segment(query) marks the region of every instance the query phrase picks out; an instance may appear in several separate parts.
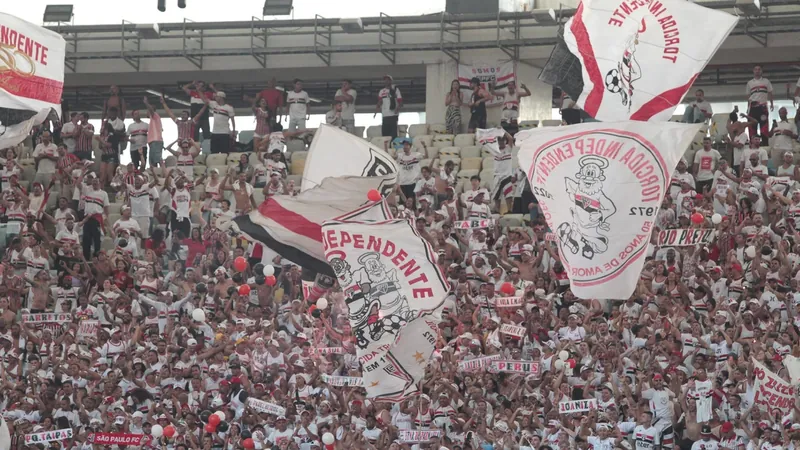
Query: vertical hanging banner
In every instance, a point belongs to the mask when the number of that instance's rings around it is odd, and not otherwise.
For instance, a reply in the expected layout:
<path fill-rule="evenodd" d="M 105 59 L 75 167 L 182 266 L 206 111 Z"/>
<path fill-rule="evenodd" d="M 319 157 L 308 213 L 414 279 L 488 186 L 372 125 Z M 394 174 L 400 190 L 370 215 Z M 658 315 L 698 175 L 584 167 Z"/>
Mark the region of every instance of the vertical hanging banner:
<path fill-rule="evenodd" d="M 418 382 L 423 378 L 428 360 L 434 350 L 443 303 L 449 287 L 445 277 L 435 262 L 435 254 L 430 246 L 407 220 L 398 219 L 381 222 L 326 221 L 321 229 L 326 258 L 333 270 L 344 293 L 349 311 L 348 318 L 356 340 L 357 354 L 362 365 L 364 384 L 368 397 L 381 401 L 399 401 L 418 392 Z"/>
<path fill-rule="evenodd" d="M 753 358 L 754 392 L 753 405 L 761 409 L 769 412 L 770 416 L 777 416 L 781 417 L 789 413 L 793 408 L 795 404 L 795 389 L 790 383 L 785 381 L 758 361 Z"/>
<path fill-rule="evenodd" d="M 472 78 L 476 77 L 480 79 L 482 88 L 488 91 L 492 85 L 495 91 L 505 89 L 510 82 L 516 82 L 516 73 L 513 61 L 500 63 L 467 65 L 462 64 L 458 66 L 458 78 L 462 89 L 471 92 L 470 86 L 470 82 Z M 503 103 L 503 97 L 496 97 L 491 101 L 486 105 L 497 105 Z"/>
<path fill-rule="evenodd" d="M 667 191 L 674 168 L 701 125 L 635 122 L 601 123 L 594 122 L 562 127 L 537 128 L 518 133 L 517 140 L 521 146 L 518 158 L 521 167 L 527 174 L 549 227 L 554 231 L 573 294 L 583 299 L 595 298 L 626 299 L 632 294 L 640 275 L 657 212 Z"/>
<path fill-rule="evenodd" d="M 683 0 L 582 0 L 573 17 L 565 24 L 564 41 L 572 54 L 580 60 L 583 89 L 576 103 L 591 116 L 602 121 L 638 120 L 666 121 L 710 60 L 738 22 L 738 18 L 725 12 L 714 10 Z"/>

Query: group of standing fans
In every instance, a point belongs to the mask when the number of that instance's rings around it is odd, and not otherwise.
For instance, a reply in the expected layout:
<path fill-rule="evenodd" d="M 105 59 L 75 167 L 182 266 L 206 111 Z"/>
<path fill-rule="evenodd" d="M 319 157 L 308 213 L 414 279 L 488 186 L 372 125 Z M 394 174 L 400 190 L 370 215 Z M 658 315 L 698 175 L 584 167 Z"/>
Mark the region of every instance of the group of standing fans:
<path fill-rule="evenodd" d="M 790 149 L 773 165 L 763 145 L 772 137 L 773 149 L 798 140 L 783 108 L 778 125 L 766 130 L 762 120 L 772 93 L 759 71 L 750 87 L 752 104 L 745 123 L 734 113 L 724 142 L 706 140 L 691 161 L 681 161 L 657 218 L 657 228 L 636 293 L 627 300 L 577 299 L 570 291 L 569 279 L 523 173 L 511 164 L 520 98 L 531 91 L 509 86 L 504 95 L 476 85 L 468 101 L 452 92 L 447 97 L 447 127 L 461 128 L 460 106 L 471 106 L 470 128 L 496 161 L 489 191 L 476 176 L 457 196 L 452 165 L 433 174 L 409 141 L 401 141 L 395 215 L 413 220 L 420 235 L 430 243 L 451 286 L 420 396 L 395 404 L 373 402 L 365 394 L 345 297 L 336 286 L 315 306 L 307 301 L 300 266 L 230 231 L 230 220 L 257 207 L 252 190 L 262 189 L 266 196 L 294 194 L 286 175 L 283 141 L 304 133 L 308 98 L 299 79 L 286 95 L 275 88 L 275 80 L 252 100 L 257 124 L 252 152 L 224 174 L 212 171 L 195 178 L 194 165 L 202 138 L 211 140 L 211 153 L 229 152 L 237 121 L 225 93 L 199 81 L 185 86 L 192 107 L 179 113 L 144 99 L 149 122 L 132 110 L 133 123 L 124 128 L 128 106 L 113 88 L 99 130 L 94 130 L 86 113 L 72 114 L 51 131 L 37 130 L 35 180 L 21 180 L 20 148 L 0 150 L 0 205 L 4 222 L 20 226 L 5 253 L 0 271 L 0 413 L 11 434 L 12 448 L 100 450 L 99 436 L 145 436 L 136 446 L 151 449 L 345 449 L 613 449 L 794 450 L 800 448 L 800 408 L 775 416 L 754 405 L 754 360 L 788 380 L 783 358 L 799 352 L 800 176 Z M 658 230 L 693 227 L 715 229 L 713 242 L 700 246 L 658 247 Z M 375 109 L 383 114 L 384 136 L 395 136 L 403 97 L 388 76 Z M 356 90 L 345 80 L 327 121 L 352 132 Z M 486 129 L 485 100 L 503 95 L 503 128 Z M 531 221 L 522 227 L 501 228 L 497 213 L 532 207 Z M 495 370 L 489 359 L 537 362 L 529 372 Z M 178 144 L 163 146 L 161 114 L 175 121 L 179 132 Z M 562 402 L 594 398 L 596 407 L 578 412 L 562 411 Z M 700 93 L 689 115 L 705 121 L 711 113 Z M 462 219 L 493 219 L 486 228 L 459 229 Z M 98 170 L 93 170 L 92 140 L 98 140 L 102 155 Z M 120 150 L 131 150 L 132 163 L 118 170 Z M 503 324 L 524 328 L 522 337 L 499 332 Z M 287 131 L 275 127 L 281 110 L 291 117 Z M 42 439 L 49 432 L 68 429 L 71 434 Z M 192 201 L 194 187 L 204 186 L 202 198 Z M 119 218 L 110 224 L 111 209 L 118 206 Z M 56 208 L 47 208 L 49 196 L 57 196 Z M 502 299 L 521 297 L 517 307 Z M 696 212 L 707 219 L 692 225 Z M 176 164 L 162 161 L 166 150 Z"/>

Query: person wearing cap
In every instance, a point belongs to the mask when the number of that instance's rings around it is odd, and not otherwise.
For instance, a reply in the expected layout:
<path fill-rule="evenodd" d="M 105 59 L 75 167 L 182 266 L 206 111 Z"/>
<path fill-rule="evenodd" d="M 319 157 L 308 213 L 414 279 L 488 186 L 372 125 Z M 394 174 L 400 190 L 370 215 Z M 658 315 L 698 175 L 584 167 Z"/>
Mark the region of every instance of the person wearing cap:
<path fill-rule="evenodd" d="M 215 100 L 210 100 L 205 96 L 200 97 L 204 103 L 208 105 L 209 110 L 213 116 L 213 125 L 211 129 L 211 153 L 230 153 L 231 139 L 235 137 L 236 133 L 235 110 L 232 106 L 226 103 L 226 96 L 225 92 L 217 90 L 212 83 L 210 85 L 211 89 L 216 91 Z"/>
<path fill-rule="evenodd" d="M 391 138 L 392 140 L 398 136 L 398 120 L 400 111 L 403 105 L 403 100 L 402 95 L 399 89 L 394 83 L 393 77 L 388 74 L 383 77 L 384 86 L 378 93 L 378 99 L 375 110 L 377 115 L 379 111 L 382 115 L 382 136 Z"/>
<path fill-rule="evenodd" d="M 701 440 L 697 441 L 692 444 L 691 450 L 719 450 L 719 442 L 712 434 L 711 427 L 707 424 L 702 426 L 700 434 Z"/>
<path fill-rule="evenodd" d="M 675 202 L 678 198 L 678 193 L 683 189 L 682 182 L 686 181 L 689 185 L 690 190 L 694 190 L 695 182 L 693 175 L 687 171 L 688 166 L 685 158 L 681 158 L 676 166 L 676 170 L 673 174 L 670 183 L 670 195 Z"/>

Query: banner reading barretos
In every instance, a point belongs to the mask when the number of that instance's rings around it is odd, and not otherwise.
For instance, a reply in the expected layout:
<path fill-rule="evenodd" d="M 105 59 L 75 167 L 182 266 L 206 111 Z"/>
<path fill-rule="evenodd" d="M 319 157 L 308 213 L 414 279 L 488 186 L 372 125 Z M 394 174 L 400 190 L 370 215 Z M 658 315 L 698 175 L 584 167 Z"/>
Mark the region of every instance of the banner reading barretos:
<path fill-rule="evenodd" d="M 616 123 L 588 123 L 570 126 L 567 131 L 563 127 L 541 128 L 517 133 L 517 142 L 522 145 L 518 157 L 520 166 L 526 173 L 548 224 L 554 232 L 574 294 L 580 298 L 627 299 L 634 290 L 644 262 L 644 255 L 654 227 L 654 221 L 674 169 L 681 156 L 699 129 L 698 125 L 671 123 L 620 122 Z"/>

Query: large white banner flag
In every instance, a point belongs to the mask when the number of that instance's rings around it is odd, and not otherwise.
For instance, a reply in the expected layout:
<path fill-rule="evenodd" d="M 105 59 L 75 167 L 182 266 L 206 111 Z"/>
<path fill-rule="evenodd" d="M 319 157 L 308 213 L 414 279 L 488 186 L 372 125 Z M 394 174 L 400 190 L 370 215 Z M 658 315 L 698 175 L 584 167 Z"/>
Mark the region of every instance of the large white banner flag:
<path fill-rule="evenodd" d="M 326 221 L 321 229 L 326 258 L 332 268 L 345 295 L 349 311 L 348 318 L 356 340 L 357 354 L 363 367 L 364 384 L 368 397 L 388 401 L 399 401 L 418 392 L 417 382 L 423 378 L 428 359 L 434 350 L 443 302 L 448 290 L 448 284 L 436 261 L 434 251 L 407 220 L 398 219 L 381 222 Z"/>
<path fill-rule="evenodd" d="M 737 23 L 737 17 L 724 12 L 707 8 L 685 0 L 582 0 L 573 17 L 567 22 L 564 32 L 564 40 L 571 53 L 577 57 L 582 65 L 583 91 L 577 102 L 591 117 L 604 121 L 640 120 L 666 121 L 709 61 Z"/>
<path fill-rule="evenodd" d="M 769 412 L 770 416 L 777 416 L 782 417 L 790 412 L 795 407 L 795 388 L 789 383 L 785 381 L 765 366 L 756 360 L 752 359 L 754 366 L 753 372 L 754 378 L 754 389 L 753 406 L 757 406 L 761 409 Z"/>
<path fill-rule="evenodd" d="M 305 191 L 321 184 L 325 178 L 350 176 L 355 177 L 384 177 L 385 181 L 377 188 L 386 196 L 392 191 L 397 180 L 398 169 L 394 160 L 383 150 L 358 137 L 332 126 L 324 124 L 319 127 L 309 148 L 304 168 L 301 190 Z"/>
<path fill-rule="evenodd" d="M 549 227 L 554 231 L 564 267 L 571 282 L 572 292 L 580 298 L 627 299 L 633 292 L 640 274 L 658 210 L 668 189 L 673 170 L 700 126 L 680 123 L 654 123 L 636 122 L 602 123 L 593 122 L 563 127 L 538 128 L 518 133 L 516 141 L 522 143 L 518 158 L 520 167 L 526 172 Z"/>
<path fill-rule="evenodd" d="M 488 91 L 492 88 L 498 93 L 508 87 L 509 83 L 516 82 L 516 76 L 515 65 L 513 61 L 490 63 L 488 64 L 484 63 L 469 65 L 460 64 L 458 67 L 458 79 L 461 86 L 461 89 L 465 91 L 465 98 L 469 98 L 472 94 L 470 83 L 472 79 L 477 77 L 480 81 L 480 86 Z M 493 98 L 486 104 L 490 105 L 498 105 L 503 103 L 503 96 Z M 516 107 L 518 110 L 518 104 L 514 105 L 510 103 L 509 107 Z"/>

